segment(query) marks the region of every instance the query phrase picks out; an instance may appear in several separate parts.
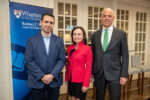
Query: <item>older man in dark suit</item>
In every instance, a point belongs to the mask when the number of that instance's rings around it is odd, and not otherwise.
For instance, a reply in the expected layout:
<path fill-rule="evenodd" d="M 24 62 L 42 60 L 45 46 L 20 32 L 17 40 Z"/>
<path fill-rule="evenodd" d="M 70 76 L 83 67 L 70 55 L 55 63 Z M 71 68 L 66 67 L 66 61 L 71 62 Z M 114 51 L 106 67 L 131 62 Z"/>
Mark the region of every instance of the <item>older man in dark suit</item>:
<path fill-rule="evenodd" d="M 61 72 L 63 67 L 65 63 L 65 54 L 64 43 L 62 39 L 53 34 L 52 33 L 53 28 L 55 23 L 54 16 L 48 13 L 44 13 L 46 14 L 43 14 L 40 22 L 41 28 L 41 33 L 40 33 L 28 39 L 28 41 L 25 54 L 26 64 L 27 67 L 29 71 L 28 80 L 28 86 L 32 88 L 32 100 L 57 100 L 59 95 L 60 86 L 62 83 L 62 76 Z"/>
<path fill-rule="evenodd" d="M 125 85 L 127 80 L 128 70 L 128 58 L 129 60 L 128 49 L 126 33 L 124 31 L 117 29 L 116 28 L 112 26 L 113 20 L 114 22 L 114 17 L 113 10 L 109 8 L 105 8 L 102 12 L 101 19 L 103 25 L 102 29 L 99 30 L 95 32 L 94 33 L 91 40 L 92 42 L 93 60 L 93 67 L 92 71 L 94 76 L 96 89 L 96 100 L 104 100 L 106 87 L 108 85 L 110 100 L 120 100 L 121 90 L 121 85 Z"/>

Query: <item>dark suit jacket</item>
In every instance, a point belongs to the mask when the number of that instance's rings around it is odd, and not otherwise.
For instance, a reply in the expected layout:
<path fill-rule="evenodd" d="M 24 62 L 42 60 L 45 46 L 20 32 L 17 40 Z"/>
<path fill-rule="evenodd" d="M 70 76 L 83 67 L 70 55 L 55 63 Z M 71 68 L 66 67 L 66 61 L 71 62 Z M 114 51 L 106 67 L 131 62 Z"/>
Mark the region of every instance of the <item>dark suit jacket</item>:
<path fill-rule="evenodd" d="M 51 37 L 49 50 L 49 54 L 46 53 L 46 50 L 42 35 L 41 33 L 38 34 L 28 39 L 27 45 L 26 49 L 25 54 L 26 65 L 29 71 L 28 78 L 28 86 L 32 88 L 37 88 L 39 89 L 43 87 L 44 85 L 44 84 L 41 80 L 42 77 L 46 74 L 52 74 L 54 76 L 54 80 L 49 84 L 51 87 L 59 87 L 62 83 L 62 76 L 61 72 L 63 67 L 64 67 L 65 61 L 65 54 L 64 43 L 62 39 L 58 37 L 53 34 L 51 34 Z"/>
<path fill-rule="evenodd" d="M 107 80 L 117 80 L 121 78 L 119 77 L 127 77 L 128 73 L 128 61 L 129 57 L 128 50 L 127 39 L 126 34 L 125 32 L 115 28 L 113 28 L 112 36 L 109 44 L 105 52 L 104 53 L 103 48 L 101 43 L 101 39 L 102 29 L 95 32 L 93 35 L 91 40 L 92 44 L 93 59 L 93 63 L 92 72 L 95 78 L 98 77 L 99 77 L 104 73 L 105 76 Z"/>

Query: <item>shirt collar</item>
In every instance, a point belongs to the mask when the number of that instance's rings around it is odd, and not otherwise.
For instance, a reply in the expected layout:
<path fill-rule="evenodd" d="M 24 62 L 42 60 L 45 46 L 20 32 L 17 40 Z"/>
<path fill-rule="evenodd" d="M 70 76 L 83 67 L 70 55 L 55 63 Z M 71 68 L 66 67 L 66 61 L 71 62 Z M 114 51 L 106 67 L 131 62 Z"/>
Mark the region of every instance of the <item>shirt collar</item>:
<path fill-rule="evenodd" d="M 51 32 L 48 37 L 44 35 L 44 34 L 41 30 L 42 37 L 45 38 L 50 38 L 51 36 Z"/>
<path fill-rule="evenodd" d="M 113 26 L 111 26 L 108 28 L 103 27 L 103 31 L 105 31 L 105 29 L 108 29 L 108 31 L 112 31 L 113 30 Z"/>

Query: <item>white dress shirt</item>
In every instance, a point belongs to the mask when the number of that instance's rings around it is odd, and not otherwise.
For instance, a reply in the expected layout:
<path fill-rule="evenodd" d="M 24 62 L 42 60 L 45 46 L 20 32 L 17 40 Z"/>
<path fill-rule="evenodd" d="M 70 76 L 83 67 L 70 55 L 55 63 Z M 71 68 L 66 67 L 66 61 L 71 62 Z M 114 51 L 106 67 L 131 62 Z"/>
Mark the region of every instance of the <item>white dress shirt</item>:
<path fill-rule="evenodd" d="M 110 42 L 113 30 L 113 26 L 109 26 L 111 27 L 107 28 L 108 30 L 108 44 L 109 46 L 109 42 Z M 106 27 L 105 29 L 105 27 L 104 26 L 102 30 L 101 41 L 103 47 L 104 36 Z"/>
<path fill-rule="evenodd" d="M 46 49 L 47 55 L 49 53 L 49 49 L 51 37 L 51 32 L 50 34 L 47 38 L 41 31 L 43 39 Z"/>

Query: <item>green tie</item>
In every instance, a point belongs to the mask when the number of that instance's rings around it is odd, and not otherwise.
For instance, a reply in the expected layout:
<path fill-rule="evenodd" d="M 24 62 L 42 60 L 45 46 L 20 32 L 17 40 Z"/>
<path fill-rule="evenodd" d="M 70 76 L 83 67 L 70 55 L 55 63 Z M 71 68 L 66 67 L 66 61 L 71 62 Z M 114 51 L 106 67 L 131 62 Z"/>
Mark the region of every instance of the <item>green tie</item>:
<path fill-rule="evenodd" d="M 105 29 L 104 37 L 103 44 L 103 50 L 105 51 L 108 45 L 108 29 Z"/>

